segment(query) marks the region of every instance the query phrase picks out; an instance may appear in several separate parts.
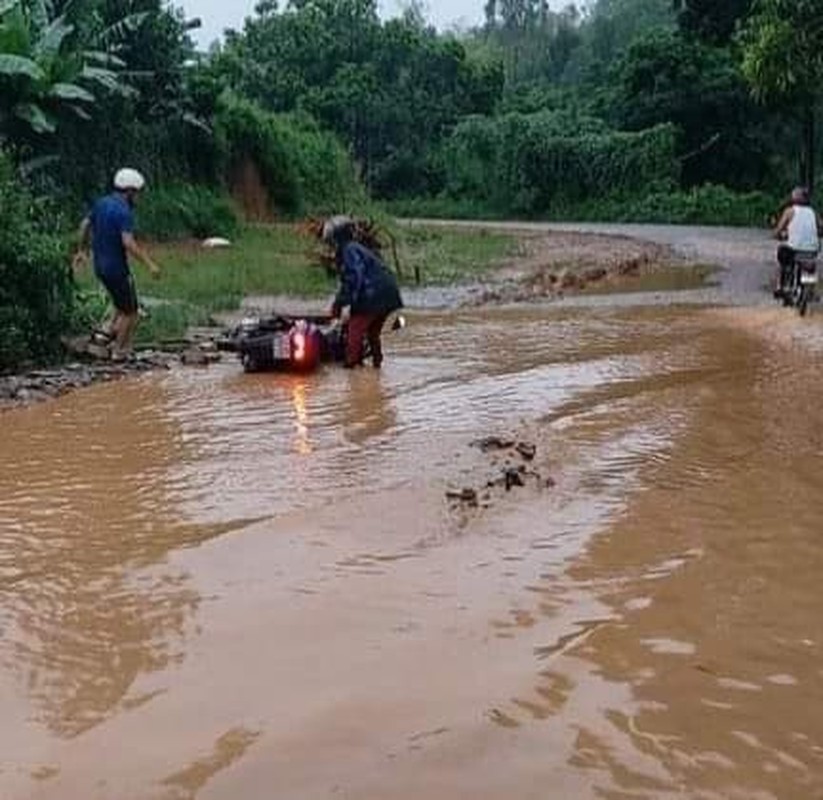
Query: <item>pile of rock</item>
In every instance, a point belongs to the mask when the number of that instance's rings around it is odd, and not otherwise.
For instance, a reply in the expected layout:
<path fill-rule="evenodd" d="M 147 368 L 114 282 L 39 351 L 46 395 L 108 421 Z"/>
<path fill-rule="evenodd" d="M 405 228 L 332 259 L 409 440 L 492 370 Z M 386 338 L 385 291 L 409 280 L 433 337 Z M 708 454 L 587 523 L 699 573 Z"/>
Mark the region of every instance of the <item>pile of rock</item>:
<path fill-rule="evenodd" d="M 186 339 L 175 348 L 160 350 L 142 350 L 124 362 L 113 361 L 108 347 L 87 336 L 63 339 L 63 346 L 76 362 L 49 369 L 39 369 L 16 375 L 0 376 L 0 411 L 54 399 L 69 392 L 103 382 L 108 382 L 158 369 L 168 369 L 177 364 L 200 367 L 208 366 L 222 359 L 215 340 L 223 329 L 200 328 L 187 331 Z"/>
<path fill-rule="evenodd" d="M 495 471 L 482 488 L 467 487 L 446 492 L 447 499 L 453 506 L 465 508 L 485 508 L 490 507 L 494 490 L 498 489 L 508 493 L 518 488 L 524 488 L 531 484 L 541 489 L 547 489 L 556 486 L 553 477 L 543 475 L 540 471 L 532 466 L 537 456 L 538 450 L 537 446 L 530 442 L 496 436 L 490 436 L 472 443 L 473 447 L 480 449 L 484 453 L 501 455 L 505 458 L 502 464 L 495 457 L 491 460 Z"/>
<path fill-rule="evenodd" d="M 140 353 L 135 359 L 122 363 L 107 362 L 93 363 L 83 363 L 77 362 L 51 369 L 33 370 L 23 374 L 0 377 L 0 409 L 17 407 L 49 400 L 96 383 L 111 382 L 128 376 L 161 368 L 168 369 L 177 358 L 171 354 L 152 352 Z"/>

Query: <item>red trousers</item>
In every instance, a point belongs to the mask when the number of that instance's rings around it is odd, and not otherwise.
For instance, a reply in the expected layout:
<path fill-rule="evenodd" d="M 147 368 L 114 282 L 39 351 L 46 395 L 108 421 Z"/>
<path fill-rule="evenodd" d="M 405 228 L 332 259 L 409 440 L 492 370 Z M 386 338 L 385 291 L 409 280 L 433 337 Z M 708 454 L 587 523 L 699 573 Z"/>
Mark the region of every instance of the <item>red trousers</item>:
<path fill-rule="evenodd" d="M 378 368 L 382 365 L 383 359 L 381 335 L 388 316 L 387 314 L 353 314 L 348 324 L 348 333 L 346 353 L 346 367 L 352 367 L 360 365 L 363 360 L 363 351 L 364 341 L 368 341 L 371 351 L 371 355 L 374 366 Z"/>

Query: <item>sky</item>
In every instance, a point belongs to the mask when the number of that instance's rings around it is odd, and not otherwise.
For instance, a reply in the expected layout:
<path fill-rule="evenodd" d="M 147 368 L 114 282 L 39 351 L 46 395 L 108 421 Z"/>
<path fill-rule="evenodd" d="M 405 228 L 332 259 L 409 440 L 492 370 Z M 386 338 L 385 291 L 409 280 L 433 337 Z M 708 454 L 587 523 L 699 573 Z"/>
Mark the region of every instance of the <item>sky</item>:
<path fill-rule="evenodd" d="M 226 27 L 240 29 L 246 16 L 251 15 L 258 0 L 176 0 L 182 6 L 189 18 L 200 17 L 203 22 L 203 28 L 195 35 L 199 45 L 206 46 L 219 37 Z M 433 0 L 426 4 L 428 18 L 441 28 L 446 28 L 458 22 L 468 25 L 475 24 L 482 20 L 484 0 Z M 381 8 L 384 15 L 389 16 L 396 14 L 400 6 L 397 0 L 381 0 Z"/>

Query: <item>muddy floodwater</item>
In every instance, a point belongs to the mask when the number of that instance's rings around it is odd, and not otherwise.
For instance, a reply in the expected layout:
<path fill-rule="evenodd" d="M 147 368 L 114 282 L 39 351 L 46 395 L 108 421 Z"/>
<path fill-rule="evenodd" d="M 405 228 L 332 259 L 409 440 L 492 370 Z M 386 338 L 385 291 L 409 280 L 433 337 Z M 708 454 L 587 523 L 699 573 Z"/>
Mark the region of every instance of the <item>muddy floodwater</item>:
<path fill-rule="evenodd" d="M 384 372 L 327 370 L 311 377 L 244 376 L 232 362 L 205 371 L 180 370 L 80 392 L 52 404 L 9 413 L 0 418 L 0 792 L 2 800 L 322 800 L 524 800 L 554 798 L 823 798 L 823 372 L 811 332 L 786 312 L 597 305 L 412 314 L 410 329 L 390 341 L 390 359 Z M 471 443 L 492 434 L 537 444 L 536 478 L 512 491 L 486 487 L 514 456 L 484 452 Z M 446 501 L 447 490 L 480 489 L 481 507 Z"/>

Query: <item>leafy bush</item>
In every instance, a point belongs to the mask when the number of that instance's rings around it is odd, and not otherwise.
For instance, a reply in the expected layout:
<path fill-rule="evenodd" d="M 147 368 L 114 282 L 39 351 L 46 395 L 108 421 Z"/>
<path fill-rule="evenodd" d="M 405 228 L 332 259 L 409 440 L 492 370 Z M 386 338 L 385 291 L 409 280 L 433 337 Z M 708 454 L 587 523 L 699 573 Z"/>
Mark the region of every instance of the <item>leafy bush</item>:
<path fill-rule="evenodd" d="M 665 125 L 637 133 L 611 132 L 602 121 L 585 115 L 549 113 L 527 114 L 512 113 L 498 118 L 471 118 L 458 125 L 444 149 L 447 193 L 453 197 L 479 200 L 495 208 L 523 214 L 542 214 L 559 203 L 568 204 L 579 203 L 603 194 L 636 194 L 647 190 L 672 191 L 677 183 L 679 166 L 674 154 L 676 133 L 673 126 Z"/>
<path fill-rule="evenodd" d="M 276 210 L 294 215 L 307 211 L 325 211 L 345 206 L 353 195 L 365 196 L 355 176 L 354 167 L 344 148 L 333 135 L 321 130 L 311 117 L 303 115 L 279 115 L 264 111 L 249 101 L 227 95 L 221 99 L 215 121 L 215 127 L 224 165 L 223 173 L 229 175 L 250 159 L 260 171 L 262 179 Z"/>
<path fill-rule="evenodd" d="M 147 190 L 141 201 L 137 215 L 141 234 L 153 239 L 164 241 L 194 237 L 200 239 L 212 236 L 233 237 L 239 228 L 237 217 L 229 198 L 201 186 L 178 185 Z"/>
<path fill-rule="evenodd" d="M 206 130 L 177 118 L 148 122 L 135 121 L 128 102 L 111 98 L 90 122 L 68 120 L 64 125 L 65 134 L 59 138 L 55 155 L 60 156 L 54 165 L 36 174 L 39 190 L 59 196 L 79 214 L 101 194 L 110 188 L 113 176 L 120 167 L 129 166 L 139 169 L 148 179 L 150 190 L 162 186 L 190 183 L 220 187 L 219 158 L 213 136 Z"/>
<path fill-rule="evenodd" d="M 578 222 L 608 222 L 721 225 L 761 227 L 768 224 L 768 219 L 779 207 L 778 200 L 762 192 L 738 193 L 723 186 L 706 185 L 687 191 L 656 192 L 627 196 L 610 195 L 582 202 L 570 203 L 559 202 L 538 214 L 525 215 L 531 219 Z M 388 209 L 397 216 L 406 217 L 456 219 L 500 219 L 508 217 L 505 212 L 469 199 L 457 199 L 441 196 L 395 201 L 389 204 Z"/>
<path fill-rule="evenodd" d="M 48 232 L 43 216 L 30 195 L 16 180 L 9 160 L 0 153 L 0 371 L 14 369 L 27 362 L 55 357 L 60 351 L 59 337 L 71 324 L 73 301 L 73 285 L 69 269 L 66 249 L 60 238 Z"/>
<path fill-rule="evenodd" d="M 763 227 L 779 205 L 775 199 L 762 192 L 737 193 L 725 187 L 709 184 L 691 190 L 664 193 L 655 192 L 630 198 L 612 197 L 553 209 L 552 218 L 590 221 L 748 226 Z"/>
<path fill-rule="evenodd" d="M 249 101 L 229 96 L 222 100 L 215 121 L 215 128 L 222 158 L 225 162 L 225 171 L 229 174 L 251 159 L 260 171 L 264 183 L 275 206 L 285 212 L 297 212 L 302 205 L 303 198 L 295 164 L 276 117 L 265 112 Z"/>
<path fill-rule="evenodd" d="M 277 127 L 293 161 L 300 188 L 303 210 L 313 213 L 335 212 L 366 201 L 365 189 L 357 178 L 352 161 L 342 144 L 335 136 L 321 129 L 313 118 L 303 114 L 278 116 Z"/>

